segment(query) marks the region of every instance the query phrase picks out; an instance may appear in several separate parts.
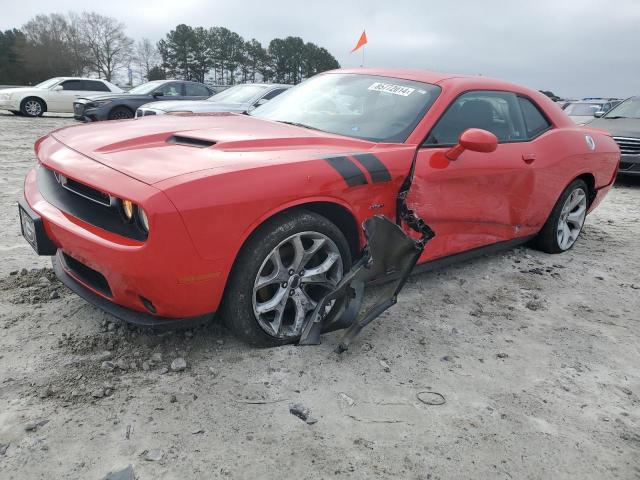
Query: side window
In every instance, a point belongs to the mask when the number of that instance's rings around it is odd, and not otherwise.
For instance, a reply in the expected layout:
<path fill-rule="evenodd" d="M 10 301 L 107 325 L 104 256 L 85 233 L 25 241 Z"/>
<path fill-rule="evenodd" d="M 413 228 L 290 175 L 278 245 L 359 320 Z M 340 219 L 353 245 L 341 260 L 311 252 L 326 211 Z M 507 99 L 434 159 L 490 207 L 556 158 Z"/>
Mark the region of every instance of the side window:
<path fill-rule="evenodd" d="M 212 95 L 207 88 L 203 85 L 195 83 L 185 83 L 186 92 L 186 96 L 194 96 L 207 97 Z"/>
<path fill-rule="evenodd" d="M 94 80 L 84 80 L 83 82 L 84 86 L 83 90 L 89 91 L 93 91 L 108 92 L 110 91 L 108 87 L 102 82 Z"/>
<path fill-rule="evenodd" d="M 451 105 L 432 129 L 424 144 L 429 145 L 455 145 L 458 141 L 460 134 L 469 128 L 479 128 L 490 131 L 497 137 L 499 142 L 512 142 L 526 139 L 524 127 L 518 105 L 518 98 L 515 93 L 509 92 L 487 91 L 474 91 L 460 95 Z"/>
<path fill-rule="evenodd" d="M 536 137 L 551 127 L 550 123 L 543 115 L 537 106 L 528 99 L 523 97 L 518 97 L 526 128 L 527 136 L 530 139 Z"/>
<path fill-rule="evenodd" d="M 176 82 L 172 82 L 163 85 L 159 87 L 154 91 L 158 92 L 162 92 L 166 96 L 182 96 L 182 92 L 183 84 Z"/>
<path fill-rule="evenodd" d="M 81 80 L 67 80 L 62 83 L 63 90 L 66 90 L 79 91 L 83 90 L 83 85 Z"/>

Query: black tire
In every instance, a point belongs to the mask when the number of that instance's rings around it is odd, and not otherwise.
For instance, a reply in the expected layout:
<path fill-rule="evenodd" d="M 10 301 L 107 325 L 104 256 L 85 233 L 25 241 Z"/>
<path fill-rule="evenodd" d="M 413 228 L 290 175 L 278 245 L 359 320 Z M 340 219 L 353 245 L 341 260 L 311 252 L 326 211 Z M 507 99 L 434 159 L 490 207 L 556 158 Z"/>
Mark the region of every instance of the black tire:
<path fill-rule="evenodd" d="M 254 283 L 262 265 L 273 250 L 284 241 L 293 235 L 303 232 L 316 232 L 325 236 L 332 240 L 339 251 L 341 257 L 343 275 L 347 272 L 351 265 L 351 255 L 347 241 L 339 228 L 325 217 L 310 211 L 301 209 L 286 212 L 267 221 L 256 230 L 245 244 L 237 257 L 228 280 L 220 310 L 224 323 L 238 338 L 247 343 L 262 347 L 273 347 L 295 342 L 300 337 L 279 338 L 270 334 L 260 326 L 253 309 Z"/>
<path fill-rule="evenodd" d="M 571 249 L 575 244 L 577 238 L 566 248 L 562 248 L 559 242 L 558 235 L 558 226 L 563 207 L 571 194 L 577 190 L 582 190 L 587 200 L 587 207 L 588 209 L 589 190 L 586 183 L 580 179 L 576 179 L 563 191 L 542 229 L 531 244 L 537 249 L 552 254 L 562 253 Z M 580 233 L 583 227 L 580 226 Z"/>
<path fill-rule="evenodd" d="M 41 117 L 46 110 L 46 106 L 43 100 L 39 98 L 35 97 L 28 97 L 23 99 L 21 103 L 20 108 L 21 113 L 25 116 L 32 117 Z"/>
<path fill-rule="evenodd" d="M 126 107 L 122 106 L 118 106 L 113 108 L 109 113 L 108 120 L 117 120 L 130 119 L 134 117 L 134 114 L 132 110 Z"/>
<path fill-rule="evenodd" d="M 22 116 L 24 114 L 20 111 L 13 110 L 9 111 L 14 115 L 18 116 Z"/>

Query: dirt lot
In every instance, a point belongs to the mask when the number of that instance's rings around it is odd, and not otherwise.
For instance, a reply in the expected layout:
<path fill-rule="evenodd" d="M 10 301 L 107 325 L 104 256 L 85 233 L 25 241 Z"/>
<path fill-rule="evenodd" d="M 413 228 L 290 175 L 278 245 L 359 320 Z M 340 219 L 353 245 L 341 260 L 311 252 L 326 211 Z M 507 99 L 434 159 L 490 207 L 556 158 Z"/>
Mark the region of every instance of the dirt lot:
<path fill-rule="evenodd" d="M 34 162 L 32 144 L 39 135 L 72 122 L 69 118 L 23 119 L 0 113 L 0 253 L 0 477 L 4 479 L 56 478 L 101 479 L 109 472 L 132 465 L 138 479 L 245 478 L 394 478 L 427 479 L 478 478 L 532 479 L 561 478 L 588 479 L 640 479 L 640 181 L 621 182 L 588 220 L 583 237 L 571 252 L 557 257 L 522 248 L 411 278 L 398 303 L 343 356 L 331 353 L 339 334 L 325 335 L 322 346 L 256 350 L 239 343 L 215 323 L 195 330 L 160 334 L 136 331 L 110 322 L 111 318 L 65 290 L 53 276 L 46 259 L 38 258 L 20 237 L 15 203 L 21 191 L 23 175 Z M 318 423 L 308 424 L 288 412 L 290 403 L 307 406 Z M 439 392 L 447 403 L 427 406 L 418 399 L 440 399 L 421 392 Z M 178 357 L 186 359 L 186 370 L 173 371 L 170 364 Z"/>

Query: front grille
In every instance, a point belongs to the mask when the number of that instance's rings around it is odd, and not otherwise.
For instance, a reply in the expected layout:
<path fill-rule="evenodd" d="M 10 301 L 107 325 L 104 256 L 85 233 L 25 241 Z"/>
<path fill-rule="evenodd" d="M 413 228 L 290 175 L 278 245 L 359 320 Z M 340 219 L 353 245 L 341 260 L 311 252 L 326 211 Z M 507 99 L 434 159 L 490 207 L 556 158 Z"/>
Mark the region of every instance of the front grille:
<path fill-rule="evenodd" d="M 113 233 L 136 240 L 143 241 L 147 240 L 147 233 L 138 226 L 137 222 L 128 222 L 124 221 L 119 209 L 117 200 L 113 196 L 111 205 L 96 200 L 71 189 L 63 187 L 57 178 L 62 175 L 41 165 L 37 170 L 36 177 L 39 190 L 45 200 L 60 210 L 85 222 Z M 73 188 L 80 188 L 74 184 Z"/>
<path fill-rule="evenodd" d="M 616 142 L 621 150 L 621 154 L 632 155 L 640 155 L 640 138 L 618 137 L 612 137 Z"/>
<path fill-rule="evenodd" d="M 70 271 L 81 281 L 97 291 L 108 297 L 112 297 L 112 293 L 105 277 L 100 273 L 87 266 L 63 252 L 63 256 L 64 262 L 68 269 Z"/>
<path fill-rule="evenodd" d="M 147 110 L 143 110 L 143 115 L 146 116 L 152 115 L 156 115 L 156 113 L 155 111 Z"/>
<path fill-rule="evenodd" d="M 114 199 L 108 194 L 93 188 L 85 184 L 78 182 L 59 173 L 54 172 L 55 178 L 62 187 L 80 196 L 106 206 L 112 206 L 114 203 Z"/>

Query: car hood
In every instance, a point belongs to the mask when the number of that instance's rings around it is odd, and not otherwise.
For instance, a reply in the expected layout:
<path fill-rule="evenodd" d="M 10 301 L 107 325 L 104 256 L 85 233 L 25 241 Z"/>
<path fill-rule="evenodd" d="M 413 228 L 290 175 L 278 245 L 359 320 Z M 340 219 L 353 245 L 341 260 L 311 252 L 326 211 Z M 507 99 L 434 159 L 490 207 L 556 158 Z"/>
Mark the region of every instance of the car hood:
<path fill-rule="evenodd" d="M 34 87 L 19 87 L 17 88 L 12 88 L 0 89 L 0 93 L 2 94 L 9 93 L 20 93 L 31 92 L 41 90 L 46 90 Z"/>
<path fill-rule="evenodd" d="M 640 138 L 640 119 L 627 118 L 611 119 L 603 118 L 598 118 L 588 124 L 588 126 L 602 129 L 608 131 L 613 136 L 636 138 Z"/>
<path fill-rule="evenodd" d="M 144 105 L 144 108 L 151 108 L 167 112 L 183 112 L 187 111 L 195 113 L 231 112 L 243 112 L 247 110 L 248 106 L 247 104 L 228 104 L 202 100 L 183 100 L 181 101 L 161 101 L 149 103 Z"/>
<path fill-rule="evenodd" d="M 580 115 L 570 115 L 569 117 L 573 122 L 577 124 L 581 124 L 587 122 L 594 119 L 595 118 L 591 115 L 584 116 Z"/>
<path fill-rule="evenodd" d="M 136 120 L 101 122 L 64 128 L 50 134 L 59 142 L 80 153 L 142 182 L 152 184 L 177 176 L 204 170 L 221 173 L 258 167 L 271 164 L 293 162 L 358 151 L 365 151 L 373 147 L 374 143 L 256 118 L 241 114 L 220 113 L 205 115 L 163 115 Z"/>

